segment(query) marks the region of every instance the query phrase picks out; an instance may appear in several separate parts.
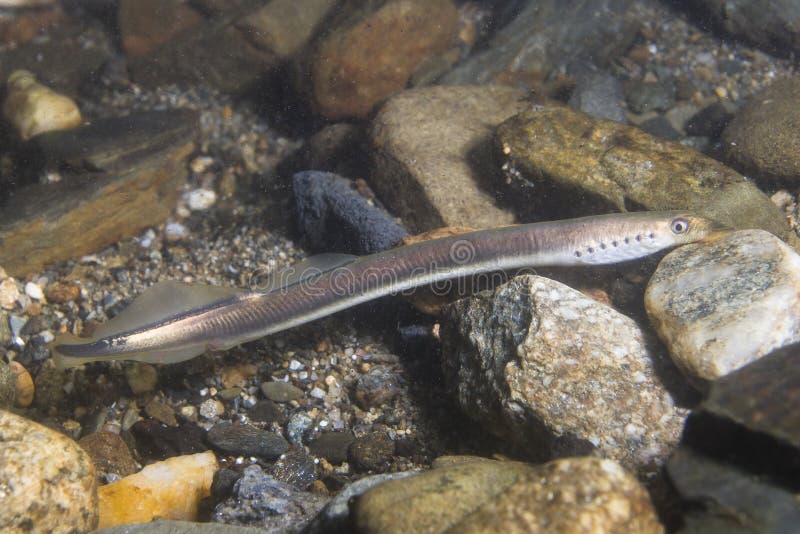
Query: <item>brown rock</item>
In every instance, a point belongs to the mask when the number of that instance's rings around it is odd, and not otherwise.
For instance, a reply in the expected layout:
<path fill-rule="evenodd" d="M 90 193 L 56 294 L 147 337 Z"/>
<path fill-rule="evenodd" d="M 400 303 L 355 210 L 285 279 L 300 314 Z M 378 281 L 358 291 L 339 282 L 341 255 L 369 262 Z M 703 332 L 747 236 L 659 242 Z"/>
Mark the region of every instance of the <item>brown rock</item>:
<path fill-rule="evenodd" d="M 716 161 L 680 144 L 656 138 L 636 128 L 611 121 L 594 119 L 588 115 L 560 105 L 535 106 L 503 123 L 497 130 L 497 144 L 506 160 L 505 167 L 512 182 L 522 182 L 528 190 L 532 184 L 537 192 L 529 201 L 541 211 L 555 205 L 558 216 L 630 209 L 688 209 L 733 228 L 761 228 L 785 239 L 789 238 L 788 226 L 783 215 L 768 197 L 737 172 Z"/>
<path fill-rule="evenodd" d="M 43 9 L 25 10 L 21 10 L 15 13 L 12 17 L 0 19 L 0 42 L 4 45 L 24 43 L 31 40 L 45 30 L 54 26 L 61 22 L 64 18 L 64 14 L 59 5 L 52 5 Z M 46 2 L 50 4 L 55 4 L 55 2 Z"/>
<path fill-rule="evenodd" d="M 753 178 L 788 180 L 796 181 L 800 180 L 800 108 L 800 79 L 790 78 L 774 82 L 764 90 L 752 98 L 736 115 L 723 132 L 722 141 L 726 156 L 732 165 Z"/>
<path fill-rule="evenodd" d="M 180 0 L 121 0 L 118 7 L 118 24 L 123 49 L 129 58 L 136 58 L 144 56 L 182 31 L 192 27 L 203 21 L 202 16 L 185 2 Z"/>
<path fill-rule="evenodd" d="M 73 283 L 55 282 L 55 283 L 48 285 L 45 290 L 45 296 L 48 302 L 59 304 L 77 300 L 80 296 L 80 285 Z"/>
<path fill-rule="evenodd" d="M 15 401 L 16 406 L 24 408 L 30 406 L 33 400 L 35 389 L 33 380 L 30 374 L 23 365 L 16 361 L 12 361 L 9 365 L 15 377 L 15 390 L 16 394 Z"/>
<path fill-rule="evenodd" d="M 83 437 L 77 442 L 90 456 L 100 476 L 111 474 L 123 477 L 136 473 L 137 465 L 128 447 L 119 435 L 111 432 L 99 431 Z"/>
<path fill-rule="evenodd" d="M 96 122 L 89 126 L 66 132 L 53 132 L 37 136 L 36 141 L 45 158 L 83 168 L 103 169 L 98 172 L 87 171 L 64 175 L 59 183 L 30 185 L 16 190 L 14 203 L 0 213 L 0 255 L 4 260 L 4 267 L 10 274 L 18 276 L 41 269 L 49 263 L 86 254 L 166 220 L 177 201 L 179 185 L 185 180 L 187 173 L 185 160 L 194 148 L 192 138 L 196 114 L 178 109 L 172 112 L 156 112 Z"/>
<path fill-rule="evenodd" d="M 373 170 L 370 183 L 382 201 L 413 230 L 420 232 L 443 226 L 495 227 L 514 223 L 514 216 L 497 202 L 496 196 L 491 189 L 490 177 L 496 174 L 491 145 L 493 127 L 525 108 L 522 92 L 506 87 L 481 86 L 477 87 L 433 87 L 406 91 L 390 99 L 380 110 L 372 124 L 371 137 L 374 149 Z"/>
<path fill-rule="evenodd" d="M 0 509 L 0 529 L 4 532 L 88 532 L 96 527 L 98 519 L 98 502 L 95 469 L 87 453 L 72 440 L 59 433 L 16 415 L 0 410 L 0 486 L 3 492 L 2 505 Z"/>
<path fill-rule="evenodd" d="M 327 118 L 364 117 L 379 103 L 406 86 L 414 70 L 424 59 L 443 52 L 450 46 L 455 34 L 457 22 L 457 11 L 450 0 L 387 0 L 377 9 L 355 16 L 322 39 L 311 62 L 314 107 Z"/>

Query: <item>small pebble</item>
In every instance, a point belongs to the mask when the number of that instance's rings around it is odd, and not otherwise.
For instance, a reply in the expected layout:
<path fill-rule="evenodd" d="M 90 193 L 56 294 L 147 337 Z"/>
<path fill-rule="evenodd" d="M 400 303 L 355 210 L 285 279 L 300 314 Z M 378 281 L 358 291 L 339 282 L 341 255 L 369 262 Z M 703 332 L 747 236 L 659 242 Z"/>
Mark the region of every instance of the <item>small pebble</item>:
<path fill-rule="evenodd" d="M 223 404 L 219 401 L 215 399 L 209 399 L 200 404 L 199 411 L 201 417 L 208 420 L 213 420 L 217 418 L 224 413 L 225 408 Z"/>
<path fill-rule="evenodd" d="M 203 211 L 208 209 L 216 203 L 216 194 L 213 190 L 207 189 L 197 189 L 188 193 L 186 197 L 188 207 L 193 211 Z"/>
<path fill-rule="evenodd" d="M 25 292 L 31 299 L 36 300 L 41 300 L 44 298 L 44 294 L 41 288 L 36 283 L 32 282 L 27 282 L 24 288 Z"/>
<path fill-rule="evenodd" d="M 23 365 L 16 361 L 12 361 L 10 364 L 11 371 L 15 376 L 16 406 L 24 408 L 30 406 L 33 401 L 35 389 L 33 380 L 30 374 Z"/>
<path fill-rule="evenodd" d="M 358 404 L 362 409 L 367 410 L 371 407 L 378 407 L 391 401 L 400 392 L 400 386 L 397 374 L 397 369 L 390 366 L 380 365 L 376 365 L 370 368 L 368 372 L 360 377 L 356 383 L 355 390 L 355 397 Z"/>
<path fill-rule="evenodd" d="M 0 409 L 4 409 L 9 408 L 15 404 L 16 386 L 16 379 L 12 368 L 1 360 L 0 361 Z"/>
<path fill-rule="evenodd" d="M 349 432 L 327 432 L 322 434 L 308 446 L 313 455 L 324 458 L 334 465 L 339 465 L 347 460 L 348 450 L 351 444 L 355 441 L 355 437 Z"/>
<path fill-rule="evenodd" d="M 145 413 L 152 418 L 168 426 L 177 427 L 178 423 L 173 409 L 164 403 L 156 400 L 152 400 L 145 405 Z"/>
<path fill-rule="evenodd" d="M 206 437 L 208 442 L 216 449 L 227 453 L 259 457 L 269 460 L 275 460 L 289 449 L 289 444 L 283 437 L 278 434 L 262 430 L 248 424 L 233 424 L 229 422 L 223 422 L 216 425 L 209 430 Z"/>
<path fill-rule="evenodd" d="M 177 222 L 168 222 L 165 226 L 164 234 L 167 242 L 175 243 L 187 238 L 190 233 L 188 228 L 182 224 Z"/>
<path fill-rule="evenodd" d="M 7 278 L 0 283 L 0 306 L 5 309 L 9 310 L 14 308 L 20 295 L 16 282 L 13 278 Z"/>
<path fill-rule="evenodd" d="M 156 368 L 150 364 L 140 363 L 137 362 L 126 369 L 125 374 L 127 382 L 134 395 L 139 395 L 153 391 L 158 381 L 158 374 Z"/>
<path fill-rule="evenodd" d="M 354 467 L 361 471 L 366 471 L 381 472 L 386 470 L 389 462 L 394 454 L 395 450 L 395 443 L 385 432 L 374 432 L 359 438 L 350 445 L 348 456 Z"/>
<path fill-rule="evenodd" d="M 304 412 L 297 412 L 291 416 L 287 424 L 286 430 L 289 441 L 293 444 L 298 445 L 302 444 L 304 434 L 310 429 L 313 424 L 313 420 L 309 415 Z"/>
<path fill-rule="evenodd" d="M 291 384 L 284 382 L 265 382 L 261 384 L 261 390 L 266 398 L 275 402 L 289 402 L 293 400 L 299 400 L 303 398 L 303 391 Z"/>
<path fill-rule="evenodd" d="M 80 296 L 80 286 L 73 283 L 67 283 L 57 282 L 47 286 L 44 293 L 48 302 L 55 303 L 64 303 L 77 300 Z"/>

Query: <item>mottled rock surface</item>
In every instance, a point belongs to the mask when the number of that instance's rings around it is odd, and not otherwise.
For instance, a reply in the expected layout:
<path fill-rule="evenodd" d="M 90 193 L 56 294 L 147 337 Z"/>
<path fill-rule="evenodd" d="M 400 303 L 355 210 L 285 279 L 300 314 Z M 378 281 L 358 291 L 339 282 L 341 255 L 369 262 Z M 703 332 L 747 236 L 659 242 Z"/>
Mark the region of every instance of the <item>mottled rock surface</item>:
<path fill-rule="evenodd" d="M 517 462 L 500 462 L 481 459 L 445 464 L 423 473 L 376 486 L 355 499 L 351 514 L 355 526 L 363 533 L 447 532 L 614 532 L 658 533 L 664 531 L 658 521 L 646 490 L 633 477 L 613 461 L 587 457 L 557 460 L 544 465 L 534 466 Z"/>
<path fill-rule="evenodd" d="M 763 91 L 753 97 L 736 115 L 723 132 L 722 142 L 726 157 L 734 167 L 754 178 L 785 180 L 800 180 L 800 98 L 800 79 L 790 78 L 774 82 Z"/>
<path fill-rule="evenodd" d="M 509 439 L 536 459 L 591 453 L 614 459 L 633 471 L 648 472 L 664 461 L 679 438 L 686 411 L 678 407 L 662 379 L 678 390 L 686 388 L 675 369 L 647 344 L 643 333 L 634 321 L 605 305 L 597 302 L 558 282 L 537 276 L 519 276 L 494 291 L 456 302 L 451 306 L 441 330 L 444 374 L 465 412 L 492 431 Z"/>
<path fill-rule="evenodd" d="M 531 199 L 537 206 L 546 200 L 548 205 L 571 206 L 576 212 L 651 209 L 688 209 L 734 228 L 761 228 L 788 239 L 788 227 L 781 213 L 768 197 L 735 171 L 680 144 L 659 139 L 643 132 L 639 129 L 614 122 L 597 120 L 566 107 L 549 105 L 531 108 L 505 122 L 497 130 L 497 145 L 506 158 L 505 168 L 513 180 L 521 180 L 536 193 Z"/>
<path fill-rule="evenodd" d="M 524 108 L 523 93 L 509 88 L 485 86 L 481 87 L 433 87 L 406 91 L 390 99 L 381 109 L 373 121 L 371 135 L 374 151 L 373 171 L 370 184 L 391 211 L 402 218 L 409 228 L 421 232 L 444 226 L 491 227 L 514 223 L 514 215 L 497 202 L 491 177 L 496 174 L 490 137 L 495 126 Z"/>
<path fill-rule="evenodd" d="M 96 527 L 98 520 L 98 508 L 97 485 L 94 467 L 87 453 L 68 437 L 12 413 L 0 409 L 0 491 L 3 495 L 0 511 L 0 529 L 4 532 L 86 532 Z"/>
<path fill-rule="evenodd" d="M 95 465 L 98 475 L 102 477 L 112 476 L 122 478 L 136 472 L 137 466 L 127 445 L 119 435 L 105 431 L 99 431 L 84 436 L 77 442 L 89 455 Z"/>
<path fill-rule="evenodd" d="M 572 107 L 590 115 L 595 118 L 611 120 L 623 123 L 627 123 L 625 111 L 622 105 L 624 98 L 622 86 L 619 80 L 607 72 L 598 72 L 579 77 L 576 87 L 570 97 L 568 104 Z"/>
<path fill-rule="evenodd" d="M 215 449 L 234 454 L 262 457 L 273 461 L 289 449 L 289 444 L 281 435 L 263 430 L 247 424 L 233 424 L 229 422 L 223 422 L 214 426 L 207 434 L 207 440 Z"/>
<path fill-rule="evenodd" d="M 758 229 L 734 232 L 710 244 L 694 244 L 679 248 L 665 257 L 651 279 L 645 295 L 645 303 L 648 313 L 660 336 L 667 346 L 676 364 L 690 376 L 706 380 L 714 380 L 757 359 L 775 349 L 800 340 L 800 255 L 774 236 Z"/>
<path fill-rule="evenodd" d="M 404 89 L 415 69 L 422 60 L 443 52 L 450 46 L 456 30 L 457 12 L 451 0 L 388 0 L 377 3 L 380 7 L 355 13 L 339 27 L 334 29 L 319 42 L 310 66 L 313 104 L 316 110 L 328 119 L 364 117 L 379 103 L 394 93 Z"/>

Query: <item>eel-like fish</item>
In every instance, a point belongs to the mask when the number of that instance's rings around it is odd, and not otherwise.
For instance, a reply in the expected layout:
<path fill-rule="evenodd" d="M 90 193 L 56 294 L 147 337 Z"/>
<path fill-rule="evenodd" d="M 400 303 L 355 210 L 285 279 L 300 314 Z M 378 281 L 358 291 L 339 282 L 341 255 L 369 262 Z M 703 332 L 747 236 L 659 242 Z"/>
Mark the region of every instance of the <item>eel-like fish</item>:
<path fill-rule="evenodd" d="M 606 264 L 633 260 L 671 247 L 704 239 L 721 228 L 710 220 L 688 213 L 670 211 L 604 215 L 557 221 L 526 224 L 479 231 L 417 243 L 362 257 L 333 254 L 318 256 L 297 264 L 273 279 L 268 285 L 244 290 L 167 282 L 157 284 L 147 290 L 116 317 L 98 328 L 93 338 L 78 338 L 65 333 L 53 342 L 53 355 L 58 367 L 70 367 L 92 361 L 122 359 L 159 363 L 175 363 L 195 357 L 209 350 L 221 350 L 308 322 L 373 299 L 450 279 L 488 272 L 542 266 L 564 266 Z"/>

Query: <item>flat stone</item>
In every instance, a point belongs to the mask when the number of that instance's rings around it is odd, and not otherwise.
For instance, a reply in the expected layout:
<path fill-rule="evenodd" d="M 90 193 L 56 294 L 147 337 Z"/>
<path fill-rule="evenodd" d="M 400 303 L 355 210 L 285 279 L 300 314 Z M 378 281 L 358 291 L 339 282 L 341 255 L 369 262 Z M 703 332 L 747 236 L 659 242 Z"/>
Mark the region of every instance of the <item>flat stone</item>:
<path fill-rule="evenodd" d="M 498 174 L 493 165 L 491 138 L 492 128 L 525 108 L 522 92 L 510 88 L 483 86 L 479 87 L 432 87 L 406 91 L 390 99 L 380 110 L 373 121 L 370 135 L 373 147 L 373 170 L 370 183 L 391 212 L 400 217 L 413 232 L 422 232 L 445 226 L 495 227 L 515 223 L 515 217 L 497 198 L 494 182 L 489 178 Z"/>
<path fill-rule="evenodd" d="M 545 277 L 521 275 L 489 292 L 458 301 L 450 307 L 441 328 L 443 368 L 447 386 L 454 390 L 464 411 L 490 431 L 521 447 L 530 457 L 543 460 L 558 456 L 594 454 L 613 459 L 635 472 L 650 473 L 663 463 L 678 441 L 687 412 L 677 406 L 672 393 L 687 395 L 689 388 L 659 349 L 646 342 L 646 336 L 633 320 L 571 288 Z"/>
<path fill-rule="evenodd" d="M 771 353 L 713 382 L 709 392 L 700 409 L 705 412 L 729 420 L 754 432 L 761 433 L 788 444 L 800 450 L 800 368 L 797 364 L 800 353 L 800 344 L 795 344 Z"/>
<path fill-rule="evenodd" d="M 287 382 L 275 381 L 270 382 L 263 382 L 260 387 L 262 392 L 266 398 L 272 401 L 285 403 L 290 401 L 303 399 L 304 395 L 303 390 Z"/>
<path fill-rule="evenodd" d="M 197 115 L 190 111 L 176 110 L 168 112 L 148 112 L 117 119 L 100 120 L 76 130 L 43 134 L 31 141 L 30 150 L 42 161 L 68 164 L 73 168 L 86 170 L 63 174 L 63 179 L 56 183 L 27 185 L 14 192 L 14 201 L 0 212 L 0 255 L 4 260 L 4 268 L 15 277 L 41 270 L 45 265 L 92 252 L 165 221 L 177 202 L 179 186 L 187 177 L 186 159 L 194 148 L 193 138 Z"/>
<path fill-rule="evenodd" d="M 318 44 L 310 62 L 312 101 L 316 110 L 328 119 L 350 118 L 355 117 L 364 118 L 377 104 L 406 87 L 416 67 L 426 58 L 446 51 L 451 44 L 457 28 L 458 13 L 451 0 L 382 0 L 373 7 L 368 5 L 353 13 L 337 27 L 330 30 Z"/>
<path fill-rule="evenodd" d="M 503 123 L 497 130 L 497 145 L 506 161 L 504 167 L 512 182 L 521 182 L 521 192 L 530 191 L 527 196 L 540 214 L 547 213 L 549 206 L 558 206 L 560 217 L 606 211 L 683 209 L 690 210 L 736 229 L 761 228 L 792 242 L 784 216 L 768 197 L 737 172 L 680 144 L 655 138 L 634 127 L 610 121 L 597 120 L 567 107 L 549 105 L 530 108 Z M 568 214 L 562 210 L 565 205 L 573 208 Z"/>
<path fill-rule="evenodd" d="M 761 230 L 746 230 L 732 233 L 710 244 L 694 244 L 679 248 L 665 257 L 651 278 L 645 296 L 645 306 L 658 333 L 669 349 L 674 361 L 687 375 L 704 380 L 715 380 L 755 360 L 777 348 L 800 340 L 800 256 L 776 237 Z"/>
<path fill-rule="evenodd" d="M 269 460 L 274 460 L 289 449 L 289 443 L 280 435 L 262 430 L 247 424 L 233 424 L 229 422 L 223 422 L 214 426 L 207 434 L 207 440 L 215 449 L 234 454 L 262 457 Z"/>
<path fill-rule="evenodd" d="M 790 78 L 776 81 L 749 100 L 735 116 L 725 129 L 722 136 L 722 144 L 725 155 L 730 164 L 753 178 L 800 181 L 800 139 L 797 133 L 800 129 L 800 80 Z"/>
<path fill-rule="evenodd" d="M 98 502 L 95 469 L 89 456 L 77 443 L 62 434 L 9 412 L 0 410 L 0 478 L 0 486 L 4 495 L 0 509 L 0 530 L 15 532 L 39 531 L 44 532 L 89 532 L 98 525 Z"/>
<path fill-rule="evenodd" d="M 563 2 L 556 0 L 540 0 L 523 6 L 518 15 L 491 39 L 485 51 L 473 55 L 443 77 L 441 83 L 459 85 L 498 83 L 525 87 L 545 80 L 558 68 L 579 61 L 586 61 L 602 68 L 624 53 L 635 38 L 640 24 L 632 14 L 632 1 L 586 0 Z"/>

